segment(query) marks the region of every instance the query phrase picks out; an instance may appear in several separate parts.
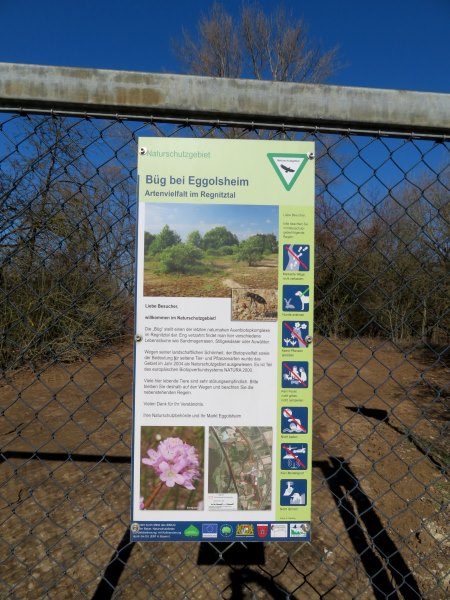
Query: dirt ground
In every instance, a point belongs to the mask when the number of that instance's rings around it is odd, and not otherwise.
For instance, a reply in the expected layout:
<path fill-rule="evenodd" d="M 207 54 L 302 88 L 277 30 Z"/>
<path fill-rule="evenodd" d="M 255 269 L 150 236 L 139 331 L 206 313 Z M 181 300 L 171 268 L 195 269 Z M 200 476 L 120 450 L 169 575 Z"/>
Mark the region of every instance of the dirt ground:
<path fill-rule="evenodd" d="M 278 285 L 277 279 L 278 271 L 278 255 L 270 255 L 259 261 L 257 265 L 251 266 L 241 262 L 236 262 L 235 258 L 228 256 L 210 258 L 212 271 L 206 275 L 178 274 L 174 273 L 166 274 L 155 274 L 153 264 L 148 260 L 145 265 L 144 274 L 144 295 L 160 297 L 231 297 L 231 288 L 255 288 L 276 289 Z"/>
<path fill-rule="evenodd" d="M 448 598 L 449 570 L 448 502 L 450 491 L 443 469 L 450 453 L 446 429 L 448 389 L 448 366 L 434 362 L 436 355 L 404 354 L 387 342 L 315 339 L 315 441 L 313 449 L 313 530 L 311 543 L 265 543 L 265 564 L 249 568 L 245 597 L 268 598 L 263 582 L 271 579 L 296 598 L 376 598 L 367 573 L 372 573 L 382 590 L 400 585 L 404 598 Z M 39 372 L 19 371 L 3 382 L 0 393 L 3 416 L 0 427 L 2 454 L 0 489 L 1 549 L 0 598 L 91 598 L 129 523 L 130 455 L 132 351 L 128 345 L 90 358 L 86 363 L 51 365 Z M 113 598 L 195 599 L 231 598 L 232 583 L 240 572 L 221 565 L 197 565 L 198 542 L 179 544 L 134 544 Z M 390 570 L 382 556 L 393 556 Z M 38 458 L 29 459 L 29 452 L 38 452 Z M 105 454 L 110 458 L 101 462 L 97 456 Z"/>

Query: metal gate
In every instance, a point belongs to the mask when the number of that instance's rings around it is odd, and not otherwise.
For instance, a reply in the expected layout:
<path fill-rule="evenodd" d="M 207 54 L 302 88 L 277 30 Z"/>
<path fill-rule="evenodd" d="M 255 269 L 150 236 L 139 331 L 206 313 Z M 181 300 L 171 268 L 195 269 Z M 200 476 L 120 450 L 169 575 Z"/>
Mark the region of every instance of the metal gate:
<path fill-rule="evenodd" d="M 1 65 L 0 104 L 1 307 L 0 362 L 2 367 L 0 498 L 1 547 L 0 594 L 3 598 L 234 598 L 446 598 L 449 591 L 448 467 L 449 299 L 449 106 L 448 96 L 257 82 Z M 309 544 L 267 542 L 251 544 L 183 543 L 131 544 L 129 538 L 130 454 L 136 164 L 137 139 L 138 135 L 307 139 L 317 143 L 315 407 L 313 462 L 313 541 Z"/>

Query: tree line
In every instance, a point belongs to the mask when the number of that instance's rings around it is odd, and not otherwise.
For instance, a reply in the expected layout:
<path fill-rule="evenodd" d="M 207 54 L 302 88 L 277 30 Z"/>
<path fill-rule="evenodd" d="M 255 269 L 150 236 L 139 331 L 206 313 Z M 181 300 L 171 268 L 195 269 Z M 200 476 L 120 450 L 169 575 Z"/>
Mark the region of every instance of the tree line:
<path fill-rule="evenodd" d="M 448 199 L 450 184 L 450 169 L 444 169 L 438 177 L 424 174 L 406 182 L 396 190 L 371 201 L 359 197 L 357 207 L 347 209 L 338 202 L 319 197 L 316 204 L 316 328 L 326 336 L 343 337 L 365 336 L 386 338 L 401 344 L 420 341 L 425 344 L 447 344 L 450 340 L 450 282 L 449 278 L 450 238 L 450 209 Z"/>
<path fill-rule="evenodd" d="M 117 162 L 97 166 L 93 158 L 87 159 L 86 150 L 98 134 L 92 127 L 59 117 L 29 117 L 10 127 L 9 138 L 18 140 L 16 147 L 4 145 L 0 174 L 0 288 L 2 309 L 0 313 L 0 365 L 2 369 L 19 367 L 25 364 L 37 364 L 41 361 L 74 360 L 88 357 L 99 348 L 111 346 L 129 332 L 132 314 L 134 223 L 133 211 L 134 193 L 129 181 L 129 171 Z"/>
<path fill-rule="evenodd" d="M 191 231 L 183 244 L 180 236 L 166 224 L 158 234 L 145 233 L 144 240 L 144 253 L 155 258 L 158 262 L 158 271 L 162 273 L 182 273 L 189 274 L 206 272 L 209 264 L 205 264 L 204 259 L 209 257 L 232 256 L 238 261 L 246 262 L 250 267 L 255 265 L 266 255 L 278 252 L 278 242 L 275 234 L 263 234 L 259 233 L 249 237 L 243 241 L 239 241 L 238 237 L 223 226 L 218 226 L 208 231 L 202 236 L 198 230 Z"/>
<path fill-rule="evenodd" d="M 99 166 L 84 156 L 92 135 L 90 126 L 54 116 L 50 118 L 30 117 L 17 137 L 28 141 L 1 162 L 0 181 L 0 285 L 2 297 L 0 316 L 0 365 L 4 369 L 46 360 L 74 360 L 88 357 L 99 349 L 116 343 L 132 332 L 135 219 L 135 182 L 129 174 L 134 155 Z M 441 169 L 438 176 L 425 172 L 409 178 L 394 190 L 374 192 L 370 200 L 361 196 L 350 205 L 328 195 L 325 169 L 320 172 L 321 181 L 316 202 L 316 286 L 315 327 L 318 332 L 331 337 L 382 337 L 402 344 L 414 341 L 437 344 L 448 342 L 450 336 L 449 303 L 450 214 L 449 210 L 450 169 Z M 277 241 L 275 235 L 257 234 L 242 241 L 224 227 L 215 227 L 203 235 L 193 230 L 184 241 L 166 225 L 158 235 L 145 234 L 145 253 L 159 262 L 163 271 L 175 272 L 202 266 L 208 257 L 228 255 L 253 265 L 266 253 L 276 251 Z"/>

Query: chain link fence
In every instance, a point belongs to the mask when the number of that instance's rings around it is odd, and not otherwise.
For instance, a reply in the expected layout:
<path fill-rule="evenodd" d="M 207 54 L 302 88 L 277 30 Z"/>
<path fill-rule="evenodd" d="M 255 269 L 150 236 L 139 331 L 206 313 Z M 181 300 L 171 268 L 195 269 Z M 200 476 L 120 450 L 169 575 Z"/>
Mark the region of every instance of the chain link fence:
<path fill-rule="evenodd" d="M 5 598 L 158 598 L 162 599 L 259 598 L 414 598 L 445 599 L 449 591 L 448 466 L 449 296 L 449 143 L 439 136 L 365 134 L 349 131 L 324 132 L 311 126 L 257 129 L 251 122 L 230 128 L 216 121 L 195 126 L 181 116 L 139 120 L 20 110 L 0 113 L 1 297 L 0 361 L 3 374 L 1 386 L 0 595 Z M 141 135 L 305 139 L 315 141 L 317 154 L 315 380 L 313 480 L 313 541 L 309 544 L 267 542 L 263 544 L 165 543 L 131 544 L 129 539 L 132 355 L 137 136 Z"/>

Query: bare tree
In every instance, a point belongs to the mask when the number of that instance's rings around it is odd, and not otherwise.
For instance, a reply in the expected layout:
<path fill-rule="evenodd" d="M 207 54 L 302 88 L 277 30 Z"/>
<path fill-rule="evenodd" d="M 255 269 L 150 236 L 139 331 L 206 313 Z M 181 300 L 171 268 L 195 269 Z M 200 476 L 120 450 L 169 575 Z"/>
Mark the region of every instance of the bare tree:
<path fill-rule="evenodd" d="M 316 83 L 326 81 L 337 69 L 337 46 L 327 51 L 323 51 L 319 43 L 313 41 L 309 36 L 307 27 L 302 19 L 296 17 L 291 10 L 287 10 L 282 6 L 276 7 L 271 14 L 266 14 L 260 4 L 251 4 L 243 5 L 238 20 L 234 20 L 221 3 L 216 2 L 212 6 L 208 14 L 201 17 L 195 35 L 183 29 L 183 41 L 175 45 L 175 52 L 187 72 L 198 75 L 239 78 L 246 77 L 291 82 L 305 82 Z"/>
<path fill-rule="evenodd" d="M 198 33 L 194 38 L 183 28 L 183 41 L 175 46 L 175 53 L 191 74 L 220 77 L 231 77 L 236 78 L 241 76 L 243 60 L 242 51 L 242 44 L 239 38 L 239 30 L 236 26 L 231 15 L 229 15 L 221 4 L 215 2 L 210 9 L 209 15 L 203 15 L 198 24 Z"/>

